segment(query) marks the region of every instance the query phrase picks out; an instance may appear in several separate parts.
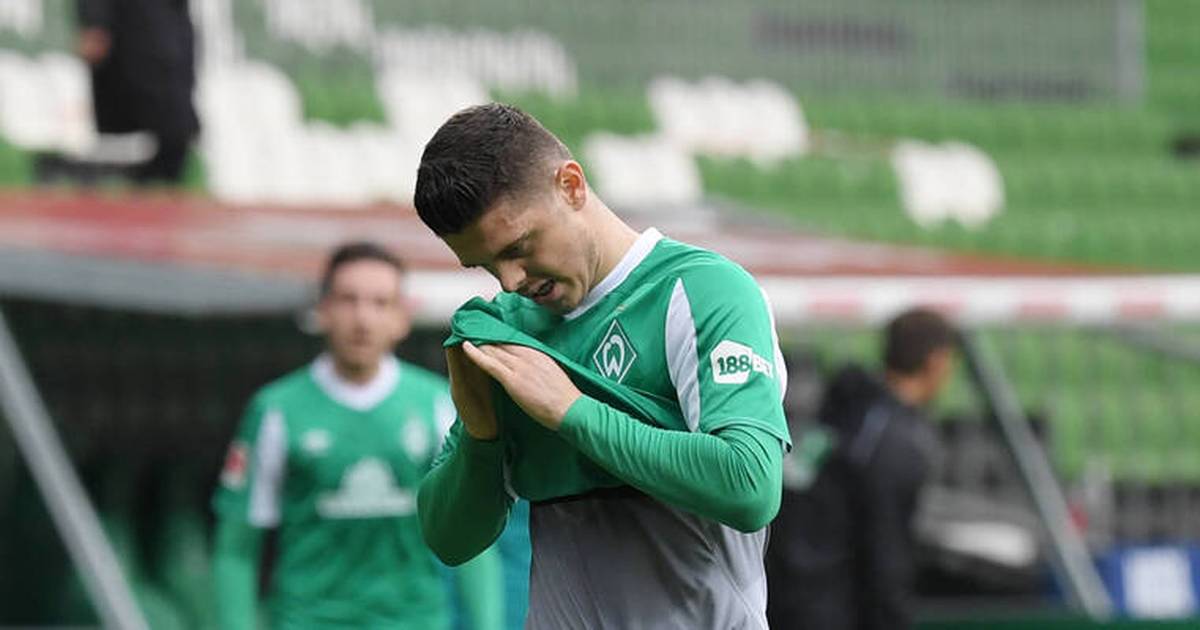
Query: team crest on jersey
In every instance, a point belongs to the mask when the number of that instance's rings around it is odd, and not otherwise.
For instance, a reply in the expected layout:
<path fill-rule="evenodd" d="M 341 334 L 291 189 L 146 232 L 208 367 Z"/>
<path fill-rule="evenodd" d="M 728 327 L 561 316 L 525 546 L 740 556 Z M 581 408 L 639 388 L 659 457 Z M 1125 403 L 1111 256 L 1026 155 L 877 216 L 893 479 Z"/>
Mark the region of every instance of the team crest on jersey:
<path fill-rule="evenodd" d="M 621 383 L 638 356 L 629 337 L 615 318 L 593 354 L 593 362 L 598 371 L 606 377 Z"/>

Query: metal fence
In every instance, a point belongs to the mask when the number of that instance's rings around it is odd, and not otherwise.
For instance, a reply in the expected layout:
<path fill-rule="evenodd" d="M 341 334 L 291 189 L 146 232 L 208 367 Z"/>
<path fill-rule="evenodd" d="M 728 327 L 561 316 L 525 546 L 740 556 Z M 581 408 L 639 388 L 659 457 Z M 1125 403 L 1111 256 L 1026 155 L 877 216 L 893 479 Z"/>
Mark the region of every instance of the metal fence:
<path fill-rule="evenodd" d="M 579 84 L 639 89 L 654 76 L 668 74 L 692 78 L 713 74 L 737 78 L 769 78 L 800 92 L 868 92 L 932 98 L 955 97 L 1065 101 L 1129 101 L 1141 98 L 1144 80 L 1142 0 L 915 0 L 901 3 L 888 0 L 749 0 L 738 2 L 715 0 L 616 0 L 608 2 L 532 0 L 498 3 L 482 0 L 393 2 L 389 0 L 193 0 L 193 12 L 203 32 L 204 56 L 245 55 L 278 65 L 298 80 L 325 78 L 338 85 L 347 73 L 368 73 L 381 66 L 465 70 L 498 87 L 568 90 Z M 35 50 L 69 46 L 73 21 L 72 0 L 8 0 L 0 5 L 0 48 Z"/>

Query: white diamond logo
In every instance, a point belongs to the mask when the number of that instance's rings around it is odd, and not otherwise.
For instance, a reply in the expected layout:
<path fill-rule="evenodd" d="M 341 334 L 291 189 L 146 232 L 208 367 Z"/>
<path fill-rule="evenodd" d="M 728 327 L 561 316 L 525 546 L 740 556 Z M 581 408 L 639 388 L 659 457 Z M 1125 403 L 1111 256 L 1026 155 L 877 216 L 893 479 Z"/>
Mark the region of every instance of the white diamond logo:
<path fill-rule="evenodd" d="M 632 365 L 637 358 L 637 354 L 629 338 L 617 320 L 614 319 L 593 356 L 593 362 L 597 370 L 603 375 L 619 383 L 623 381 Z"/>

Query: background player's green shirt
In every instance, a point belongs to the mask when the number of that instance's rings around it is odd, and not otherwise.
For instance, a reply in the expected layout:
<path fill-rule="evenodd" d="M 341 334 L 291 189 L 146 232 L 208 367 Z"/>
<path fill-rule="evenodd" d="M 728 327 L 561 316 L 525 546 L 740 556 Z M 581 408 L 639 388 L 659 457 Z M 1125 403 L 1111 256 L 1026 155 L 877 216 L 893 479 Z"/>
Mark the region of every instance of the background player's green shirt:
<path fill-rule="evenodd" d="M 415 488 L 430 466 L 445 428 L 455 414 L 445 381 L 437 375 L 389 357 L 370 385 L 353 389 L 335 377 L 331 361 L 326 357 L 263 388 L 251 401 L 231 450 L 213 503 L 219 517 L 259 528 L 278 527 L 278 552 L 266 601 L 272 627 L 444 628 L 449 624 L 445 587 L 438 562 L 423 543 L 415 517 Z"/>

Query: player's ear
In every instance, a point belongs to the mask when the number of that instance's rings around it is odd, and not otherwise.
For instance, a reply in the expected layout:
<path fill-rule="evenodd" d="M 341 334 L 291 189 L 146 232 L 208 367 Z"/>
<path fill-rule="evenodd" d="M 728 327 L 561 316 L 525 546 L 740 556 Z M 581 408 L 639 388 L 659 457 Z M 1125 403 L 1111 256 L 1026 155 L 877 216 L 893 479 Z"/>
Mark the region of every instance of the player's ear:
<path fill-rule="evenodd" d="M 580 209 L 585 205 L 588 195 L 588 188 L 585 175 L 581 165 L 573 160 L 568 160 L 562 164 L 556 172 L 556 187 L 569 205 L 576 209 Z"/>

